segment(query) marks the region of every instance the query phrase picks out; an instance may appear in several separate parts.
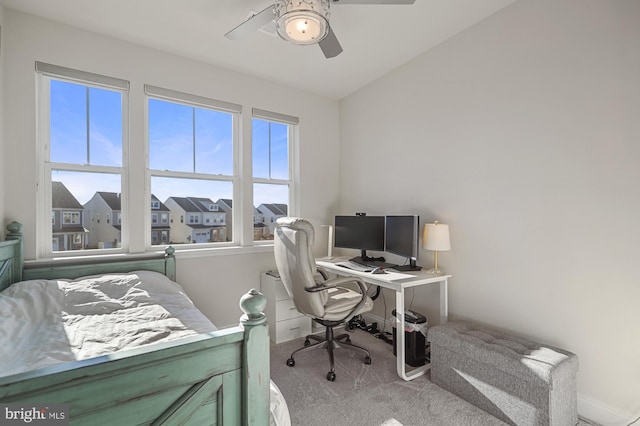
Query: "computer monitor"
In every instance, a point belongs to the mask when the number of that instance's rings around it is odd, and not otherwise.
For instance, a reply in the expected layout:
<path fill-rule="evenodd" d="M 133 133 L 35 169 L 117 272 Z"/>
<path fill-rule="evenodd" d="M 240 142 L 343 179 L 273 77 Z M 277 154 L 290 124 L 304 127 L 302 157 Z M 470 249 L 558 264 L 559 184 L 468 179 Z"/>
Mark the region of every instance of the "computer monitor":
<path fill-rule="evenodd" d="M 374 259 L 367 256 L 366 251 L 371 250 L 383 251 L 385 246 L 385 216 L 376 216 L 356 215 L 354 216 L 335 216 L 334 231 L 334 246 L 337 248 L 346 248 L 357 249 L 361 251 L 360 259 L 354 258 L 351 260 L 358 261 L 369 261 Z"/>
<path fill-rule="evenodd" d="M 416 265 L 419 249 L 419 215 L 389 215 L 385 217 L 385 252 L 392 253 L 409 259 L 409 264 L 394 267 L 393 269 L 403 271 L 413 271 L 422 269 Z"/>

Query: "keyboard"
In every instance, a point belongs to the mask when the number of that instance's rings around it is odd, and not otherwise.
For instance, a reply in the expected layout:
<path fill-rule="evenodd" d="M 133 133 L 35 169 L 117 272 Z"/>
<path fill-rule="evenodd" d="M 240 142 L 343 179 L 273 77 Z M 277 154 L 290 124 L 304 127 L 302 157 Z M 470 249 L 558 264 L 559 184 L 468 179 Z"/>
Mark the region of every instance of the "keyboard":
<path fill-rule="evenodd" d="M 375 267 L 361 265 L 361 264 L 351 261 L 340 261 L 342 262 L 337 262 L 336 265 L 342 267 L 354 270 L 361 272 L 371 272 Z"/>

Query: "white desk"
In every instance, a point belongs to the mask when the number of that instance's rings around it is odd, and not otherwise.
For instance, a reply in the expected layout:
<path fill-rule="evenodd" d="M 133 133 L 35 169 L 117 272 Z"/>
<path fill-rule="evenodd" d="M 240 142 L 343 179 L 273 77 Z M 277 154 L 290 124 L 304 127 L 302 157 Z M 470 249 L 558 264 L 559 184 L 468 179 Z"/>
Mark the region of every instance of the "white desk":
<path fill-rule="evenodd" d="M 398 322 L 396 335 L 397 371 L 399 376 L 408 381 L 425 374 L 430 368 L 429 364 L 407 371 L 407 365 L 405 361 L 405 348 L 404 317 L 405 289 L 418 286 L 440 284 L 440 325 L 448 322 L 448 279 L 452 275 L 435 276 L 428 274 L 424 271 L 398 272 L 388 269 L 386 274 L 373 274 L 369 272 L 361 272 L 335 265 L 336 262 L 348 260 L 347 258 L 337 257 L 325 258 L 316 260 L 317 265 L 329 271 L 342 276 L 356 276 L 361 278 L 367 283 L 396 291 L 396 317 Z"/>

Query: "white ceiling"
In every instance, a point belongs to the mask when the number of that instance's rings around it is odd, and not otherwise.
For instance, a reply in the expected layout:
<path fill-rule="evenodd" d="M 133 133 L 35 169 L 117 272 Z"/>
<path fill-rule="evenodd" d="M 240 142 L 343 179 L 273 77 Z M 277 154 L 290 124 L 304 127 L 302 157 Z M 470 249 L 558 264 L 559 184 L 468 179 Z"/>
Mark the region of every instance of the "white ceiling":
<path fill-rule="evenodd" d="M 271 0 L 0 0 L 3 6 L 74 26 L 209 63 L 335 99 L 340 99 L 360 88 L 515 1 L 511 0 L 418 0 L 412 5 L 332 5 L 330 23 L 344 50 L 338 57 L 326 59 L 317 45 L 307 46 L 292 45 L 275 36 L 257 31 L 245 39 L 232 41 L 225 38 L 224 34 L 247 18 L 250 10 L 259 11 L 271 4 Z"/>

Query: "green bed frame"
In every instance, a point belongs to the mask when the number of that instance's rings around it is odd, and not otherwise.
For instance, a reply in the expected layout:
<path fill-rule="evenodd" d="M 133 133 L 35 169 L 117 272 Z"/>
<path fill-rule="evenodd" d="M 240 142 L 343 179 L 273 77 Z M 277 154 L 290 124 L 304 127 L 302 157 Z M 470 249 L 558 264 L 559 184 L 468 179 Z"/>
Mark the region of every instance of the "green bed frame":
<path fill-rule="evenodd" d="M 241 298 L 240 306 L 244 313 L 238 326 L 164 343 L 160 343 L 90 359 L 62 364 L 0 378 L 0 403 L 69 404 L 69 423 L 81 425 L 252 425 L 269 425 L 269 339 L 266 318 L 263 312 L 266 302 L 265 297 L 254 289 Z M 14 222 L 7 226 L 8 231 L 6 241 L 0 243 L 0 291 L 21 280 L 41 278 L 73 278 L 93 274 L 150 270 L 160 272 L 175 280 L 175 261 L 172 248 L 168 248 L 162 256 L 134 258 L 119 255 L 108 261 L 90 262 L 77 260 L 24 265 L 21 224 Z"/>

